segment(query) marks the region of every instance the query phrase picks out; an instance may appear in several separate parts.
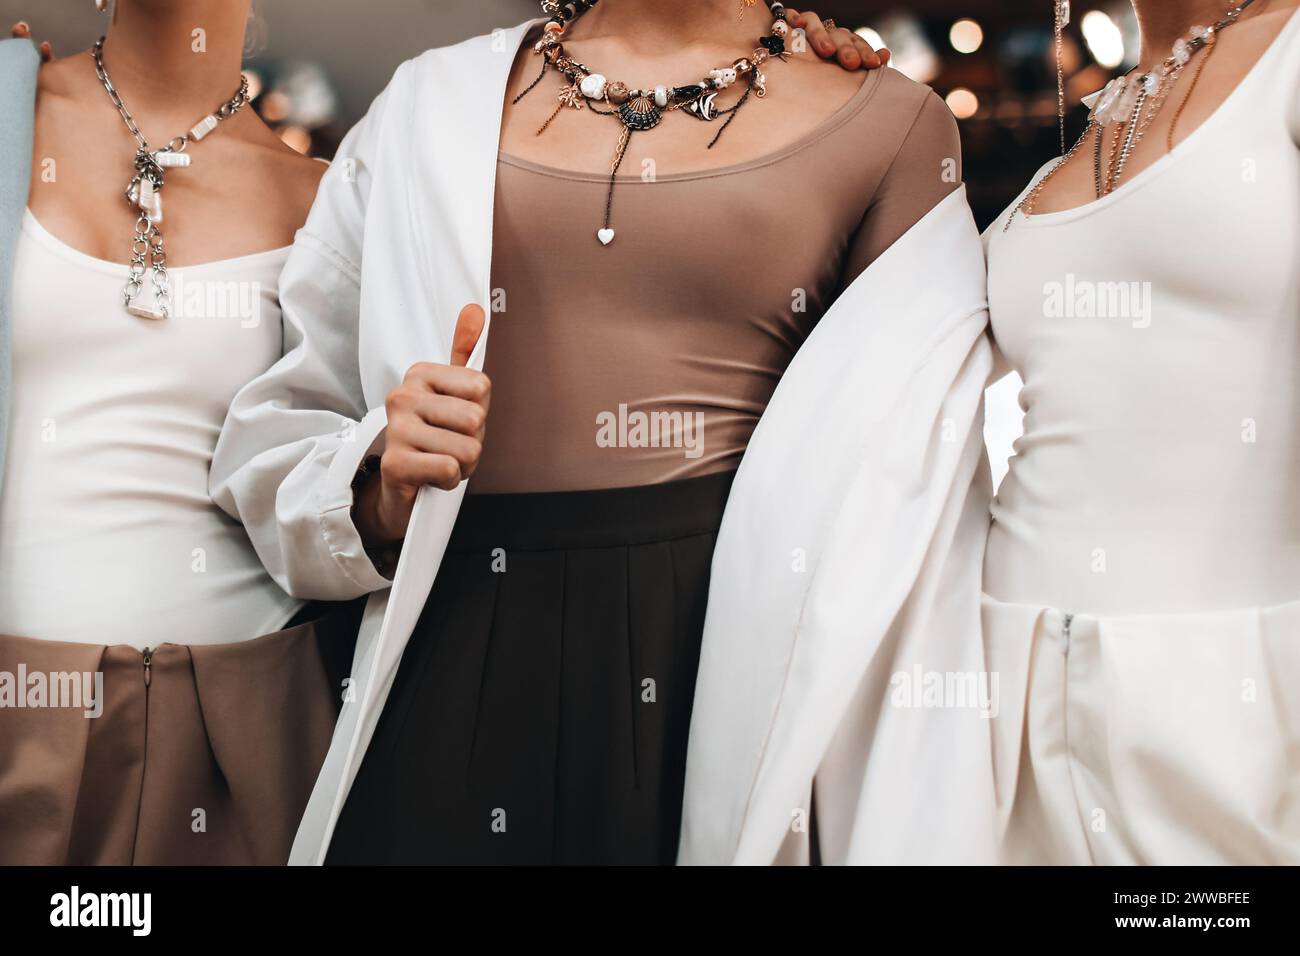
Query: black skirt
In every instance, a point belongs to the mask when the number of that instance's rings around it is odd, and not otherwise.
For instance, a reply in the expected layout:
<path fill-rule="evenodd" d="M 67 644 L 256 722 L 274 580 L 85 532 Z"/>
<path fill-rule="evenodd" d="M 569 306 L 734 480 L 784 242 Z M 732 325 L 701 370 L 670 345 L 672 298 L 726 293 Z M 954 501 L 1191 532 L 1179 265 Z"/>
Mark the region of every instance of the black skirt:
<path fill-rule="evenodd" d="M 328 863 L 563 864 L 671 864 L 678 844 L 687 742 L 713 549 L 733 473 L 669 483 L 614 490 L 467 497 L 427 605 L 404 653 L 398 675 L 333 837 Z"/>

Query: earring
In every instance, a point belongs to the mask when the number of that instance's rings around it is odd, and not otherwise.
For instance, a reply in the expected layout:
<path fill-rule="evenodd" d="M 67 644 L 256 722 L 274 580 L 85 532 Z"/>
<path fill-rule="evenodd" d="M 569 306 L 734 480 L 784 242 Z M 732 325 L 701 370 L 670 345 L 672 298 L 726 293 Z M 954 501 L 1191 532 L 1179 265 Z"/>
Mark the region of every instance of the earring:
<path fill-rule="evenodd" d="M 1065 155 L 1066 149 L 1065 120 L 1066 115 L 1065 98 L 1065 90 L 1062 55 L 1063 47 L 1063 31 L 1070 21 L 1070 0 L 1055 0 L 1054 34 L 1057 80 L 1058 118 L 1061 154 Z"/>
<path fill-rule="evenodd" d="M 95 0 L 95 6 L 98 12 L 103 13 L 107 12 L 109 4 L 109 0 Z"/>

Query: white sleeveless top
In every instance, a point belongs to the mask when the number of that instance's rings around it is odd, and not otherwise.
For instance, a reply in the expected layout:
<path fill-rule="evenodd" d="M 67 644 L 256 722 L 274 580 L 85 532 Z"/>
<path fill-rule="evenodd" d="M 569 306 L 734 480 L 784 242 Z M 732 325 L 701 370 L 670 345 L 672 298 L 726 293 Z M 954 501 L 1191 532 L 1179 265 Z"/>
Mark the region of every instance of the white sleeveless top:
<path fill-rule="evenodd" d="M 1016 218 L 1004 234 L 1005 214 L 988 232 L 990 312 L 997 343 L 1023 380 L 1024 431 L 994 505 L 985 590 L 996 599 L 1106 615 L 1214 610 L 1275 604 L 1300 599 L 1300 14 L 1295 16 L 1222 107 L 1167 155 L 1101 200 L 1067 211 Z"/>
<path fill-rule="evenodd" d="M 208 492 L 208 466 L 229 405 L 237 390 L 280 358 L 282 337 L 276 285 L 289 248 L 171 271 L 173 314 L 158 322 L 131 317 L 121 306 L 126 266 L 89 257 L 56 239 L 27 211 L 15 252 L 12 313 L 13 382 L 9 445 L 0 500 L 0 633 L 43 640 L 155 647 L 162 643 L 211 644 L 246 640 L 280 629 L 300 606 L 267 576 L 244 530 L 211 502 Z M 147 278 L 142 299 L 152 295 Z"/>

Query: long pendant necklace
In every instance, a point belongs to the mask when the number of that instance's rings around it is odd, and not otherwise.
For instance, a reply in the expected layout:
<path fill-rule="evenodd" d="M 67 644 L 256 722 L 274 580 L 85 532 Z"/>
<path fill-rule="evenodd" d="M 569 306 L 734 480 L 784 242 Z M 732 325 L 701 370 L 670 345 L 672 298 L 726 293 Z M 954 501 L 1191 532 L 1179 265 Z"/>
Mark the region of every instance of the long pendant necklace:
<path fill-rule="evenodd" d="M 786 40 L 790 33 L 783 3 L 768 0 L 774 22 L 769 35 L 762 37 L 749 56 L 736 59 L 729 67 L 712 70 L 698 83 L 682 86 L 659 85 L 651 89 L 635 89 L 620 81 L 613 82 L 574 59 L 565 50 L 561 39 L 570 23 L 595 5 L 599 0 L 542 0 L 542 9 L 549 17 L 540 40 L 534 45 L 534 53 L 542 57 L 542 68 L 537 78 L 512 101 L 517 104 L 542 82 L 549 68 L 564 75 L 567 84 L 559 91 L 557 108 L 536 133 L 540 136 L 566 108 L 577 111 L 589 106 L 594 114 L 617 117 L 622 127 L 612 158 L 603 225 L 595 234 L 599 242 L 607 247 L 617 235 L 612 225 L 613 198 L 618 175 L 634 133 L 655 128 L 667 112 L 681 111 L 702 122 L 712 122 L 722 116 L 727 118 L 706 148 L 712 148 L 751 96 L 762 99 L 766 94 L 766 77 L 761 68 L 770 58 L 787 59 Z M 742 80 L 747 86 L 739 100 L 730 107 L 719 108 L 716 103 L 717 94 Z M 608 104 L 608 110 L 597 104 Z"/>
<path fill-rule="evenodd" d="M 1090 108 L 1089 122 L 1077 142 L 1048 173 L 1040 179 L 1008 219 L 1003 231 L 1009 229 L 1017 213 L 1029 216 L 1041 192 L 1054 175 L 1064 166 L 1090 136 L 1095 137 L 1093 154 L 1095 196 L 1099 199 L 1120 187 L 1130 158 L 1166 102 L 1186 67 L 1200 50 L 1207 50 L 1193 75 L 1192 83 L 1175 114 L 1166 138 L 1167 148 L 1172 151 L 1176 126 L 1221 32 L 1237 22 L 1255 0 L 1242 0 L 1211 26 L 1193 26 L 1187 35 L 1175 41 L 1170 56 L 1149 71 L 1134 75 L 1132 71 L 1111 81 L 1096 96 L 1085 99 Z M 1103 142 L 1107 127 L 1114 127 L 1115 131 L 1108 157 L 1103 158 Z"/>
<path fill-rule="evenodd" d="M 127 312 L 136 317 L 154 320 L 165 319 L 170 316 L 171 296 L 163 237 L 158 225 L 164 220 L 161 196 L 166 169 L 189 167 L 192 158 L 185 150 L 189 143 L 201 140 L 248 103 L 249 81 L 243 75 L 235 95 L 201 120 L 184 135 L 174 138 L 158 150 L 150 146 L 113 85 L 103 62 L 102 50 L 105 39 L 101 37 L 92 50 L 97 76 L 137 144 L 133 176 L 125 191 L 127 202 L 138 211 L 128 278 L 123 291 L 123 303 Z M 143 288 L 146 269 L 151 272 L 154 300 L 153 308 L 133 304 Z"/>

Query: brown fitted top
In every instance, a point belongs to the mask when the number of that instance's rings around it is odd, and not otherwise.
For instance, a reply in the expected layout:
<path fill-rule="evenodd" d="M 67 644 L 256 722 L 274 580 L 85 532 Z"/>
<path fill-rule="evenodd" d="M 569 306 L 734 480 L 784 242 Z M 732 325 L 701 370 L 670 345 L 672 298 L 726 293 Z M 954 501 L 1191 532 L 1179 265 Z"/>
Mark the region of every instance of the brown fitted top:
<path fill-rule="evenodd" d="M 813 133 L 773 154 L 733 166 L 643 180 L 638 174 L 620 175 L 614 199 L 615 242 L 602 248 L 595 235 L 603 220 L 608 177 L 548 168 L 503 154 L 499 157 L 493 249 L 493 313 L 486 364 L 494 392 L 483 458 L 468 488 L 470 494 L 624 487 L 702 476 L 735 468 L 780 377 L 809 332 L 832 302 L 874 259 L 958 185 L 960 152 L 956 124 L 944 103 L 931 91 L 886 68 L 869 74 L 860 90 Z"/>

